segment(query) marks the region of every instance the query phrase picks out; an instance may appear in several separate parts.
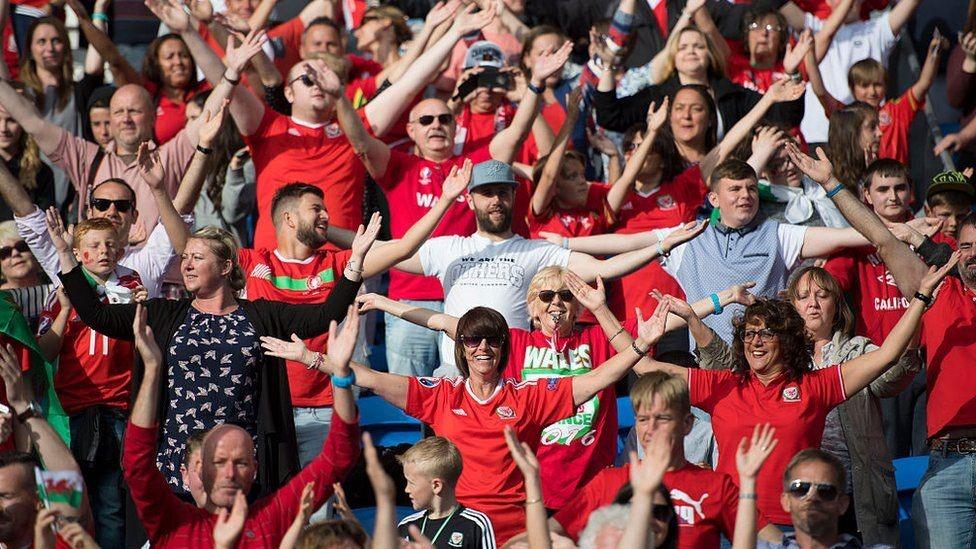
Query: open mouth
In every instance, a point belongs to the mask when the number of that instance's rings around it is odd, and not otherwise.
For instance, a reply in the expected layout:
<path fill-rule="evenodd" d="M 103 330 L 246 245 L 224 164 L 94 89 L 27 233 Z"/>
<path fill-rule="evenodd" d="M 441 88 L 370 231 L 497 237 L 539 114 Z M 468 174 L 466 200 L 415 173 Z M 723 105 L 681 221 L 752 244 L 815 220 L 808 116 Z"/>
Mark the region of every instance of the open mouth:
<path fill-rule="evenodd" d="M 755 350 L 751 351 L 751 355 L 755 358 L 761 358 L 767 355 L 768 353 L 767 351 L 760 349 Z"/>

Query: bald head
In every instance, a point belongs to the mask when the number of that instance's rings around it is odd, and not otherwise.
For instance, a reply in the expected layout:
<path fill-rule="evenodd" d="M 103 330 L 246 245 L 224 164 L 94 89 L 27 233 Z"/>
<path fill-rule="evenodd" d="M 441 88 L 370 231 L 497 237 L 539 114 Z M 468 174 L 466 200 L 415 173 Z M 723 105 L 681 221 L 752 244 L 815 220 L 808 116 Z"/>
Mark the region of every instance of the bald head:
<path fill-rule="evenodd" d="M 204 439 L 201 450 L 201 475 L 204 488 L 208 496 L 208 509 L 215 512 L 217 508 L 229 508 L 233 506 L 234 498 L 239 491 L 246 495 L 250 490 L 256 476 L 257 468 L 253 439 L 247 431 L 236 425 L 223 424 L 211 429 Z"/>
<path fill-rule="evenodd" d="M 411 110 L 407 127 L 407 132 L 410 138 L 414 141 L 421 156 L 428 159 L 442 161 L 452 156 L 456 126 L 452 112 L 444 100 L 432 98 L 423 100 Z"/>
<path fill-rule="evenodd" d="M 112 96 L 110 103 L 110 129 L 114 138 L 118 154 L 134 154 L 142 142 L 152 139 L 155 120 L 155 109 L 152 97 L 146 89 L 134 84 L 128 84 L 118 89 Z"/>

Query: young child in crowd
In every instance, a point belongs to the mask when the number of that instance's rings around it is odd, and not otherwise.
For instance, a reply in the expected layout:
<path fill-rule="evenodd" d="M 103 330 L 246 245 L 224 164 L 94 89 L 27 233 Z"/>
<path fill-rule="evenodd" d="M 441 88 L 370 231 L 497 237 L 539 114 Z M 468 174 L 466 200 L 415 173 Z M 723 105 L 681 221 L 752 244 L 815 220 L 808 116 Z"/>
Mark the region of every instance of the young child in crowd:
<path fill-rule="evenodd" d="M 445 437 L 430 437 L 419 441 L 397 459 L 402 465 L 407 484 L 405 491 L 410 496 L 413 508 L 420 511 L 407 517 L 399 523 L 398 532 L 403 539 L 409 539 L 408 530 L 411 525 L 416 525 L 436 549 L 495 549 L 495 538 L 492 524 L 488 516 L 476 510 L 467 508 L 459 503 L 455 496 L 455 489 L 462 470 L 462 459 L 458 448 Z"/>
<path fill-rule="evenodd" d="M 924 211 L 926 217 L 942 219 L 941 234 L 933 239 L 947 243 L 955 248 L 955 234 L 960 221 L 973 211 L 973 206 L 976 201 L 976 190 L 962 173 L 949 170 L 936 175 L 927 189 Z"/>

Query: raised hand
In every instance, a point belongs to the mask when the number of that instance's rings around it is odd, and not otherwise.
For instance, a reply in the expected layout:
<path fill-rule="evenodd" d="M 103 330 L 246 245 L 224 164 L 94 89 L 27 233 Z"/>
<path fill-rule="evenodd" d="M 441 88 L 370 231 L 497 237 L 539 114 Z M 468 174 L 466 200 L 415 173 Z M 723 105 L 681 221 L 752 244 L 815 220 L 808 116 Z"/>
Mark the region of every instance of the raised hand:
<path fill-rule="evenodd" d="M 960 258 L 960 253 L 957 249 L 950 257 L 946 264 L 939 268 L 934 265 L 930 267 L 928 272 L 924 275 L 919 284 L 919 293 L 933 297 L 935 296 L 935 292 L 944 278 L 957 264 Z"/>
<path fill-rule="evenodd" d="M 783 61 L 784 72 L 788 74 L 796 72 L 808 51 L 813 47 L 814 42 L 812 33 L 810 29 L 804 29 L 799 36 L 795 45 L 787 43 L 786 49 Z"/>
<path fill-rule="evenodd" d="M 649 105 L 646 117 L 646 122 L 648 131 L 657 131 L 662 127 L 668 118 L 669 106 L 669 98 L 665 97 L 660 106 L 656 107 L 655 101 Z"/>
<path fill-rule="evenodd" d="M 248 505 L 245 497 L 242 491 L 237 491 L 232 509 L 228 512 L 227 508 L 220 508 L 213 529 L 213 536 L 216 548 L 221 549 L 230 549 L 236 546 L 238 540 L 243 530 L 248 511 Z"/>
<path fill-rule="evenodd" d="M 344 491 L 340 483 L 336 482 L 332 484 L 336 500 L 334 506 L 335 510 L 338 512 L 339 516 L 346 520 L 356 521 L 355 516 L 352 512 Z"/>
<path fill-rule="evenodd" d="M 314 482 L 305 483 L 301 496 L 297 513 L 293 522 L 293 526 L 298 525 L 298 528 L 304 528 L 308 523 L 309 519 L 314 511 L 313 507 L 314 499 Z"/>
<path fill-rule="evenodd" d="M 636 452 L 630 451 L 630 482 L 635 494 L 642 494 L 651 498 L 660 486 L 665 472 L 670 462 L 672 446 L 675 442 L 673 437 L 662 432 L 658 432 L 652 438 L 643 461 L 638 461 Z"/>
<path fill-rule="evenodd" d="M 752 141 L 752 155 L 761 165 L 765 166 L 768 161 L 783 145 L 789 141 L 789 137 L 785 132 L 774 126 L 762 126 L 754 135 Z"/>
<path fill-rule="evenodd" d="M 465 7 L 460 13 L 456 14 L 452 28 L 458 32 L 462 36 L 482 29 L 488 25 L 495 18 L 497 11 L 495 4 L 493 3 L 486 9 L 475 12 L 477 5 L 472 2 Z"/>
<path fill-rule="evenodd" d="M 615 58 L 615 54 L 607 45 L 605 36 L 593 30 L 590 30 L 589 37 L 589 42 L 594 51 L 594 55 L 601 61 L 604 66 L 610 66 L 614 64 Z"/>
<path fill-rule="evenodd" d="M 0 412 L 0 445 L 4 444 L 9 438 L 12 433 L 12 428 L 14 417 L 12 413 L 8 412 Z"/>
<path fill-rule="evenodd" d="M 325 93 L 337 99 L 344 94 L 344 87 L 339 77 L 320 59 L 313 59 L 306 61 L 306 65 L 308 74 L 319 88 Z"/>
<path fill-rule="evenodd" d="M 590 286 L 574 272 L 567 270 L 563 275 L 563 280 L 567 287 L 573 294 L 577 301 L 592 312 L 606 305 L 606 296 L 602 277 L 597 276 L 596 281 L 596 289 Z"/>
<path fill-rule="evenodd" d="M 158 151 L 150 149 L 148 142 L 142 142 L 138 148 L 136 161 L 137 161 L 139 173 L 146 184 L 153 190 L 165 190 L 163 186 L 165 175 Z"/>
<path fill-rule="evenodd" d="M 685 9 L 688 13 L 693 15 L 698 10 L 705 6 L 708 0 L 689 0 L 686 4 Z"/>
<path fill-rule="evenodd" d="M 740 478 L 754 480 L 762 465 L 778 444 L 778 439 L 774 439 L 775 429 L 767 423 L 761 426 L 757 424 L 750 439 L 743 437 L 738 446 L 736 454 L 736 464 Z"/>
<path fill-rule="evenodd" d="M 507 424 L 504 428 L 504 436 L 510 453 L 513 459 L 527 481 L 539 482 L 540 465 L 536 456 L 528 444 L 517 439 L 514 429 Z"/>
<path fill-rule="evenodd" d="M 542 86 L 547 79 L 561 70 L 567 61 L 573 46 L 572 42 L 567 40 L 558 50 L 545 52 L 538 58 L 534 65 L 531 78 L 533 85 Z"/>
<path fill-rule="evenodd" d="M 251 29 L 248 21 L 238 15 L 229 13 L 218 13 L 213 16 L 214 20 L 226 30 L 231 33 L 240 33 L 241 35 L 245 35 L 251 31 Z"/>
<path fill-rule="evenodd" d="M 145 306 L 140 303 L 136 307 L 133 322 L 133 332 L 135 345 L 147 368 L 153 367 L 158 368 L 162 366 L 162 354 L 160 349 L 154 338 L 153 329 L 147 323 L 147 311 Z"/>
<path fill-rule="evenodd" d="M 290 341 L 286 341 L 270 336 L 260 336 L 261 345 L 267 355 L 288 360 L 310 364 L 312 361 L 314 353 L 308 349 L 302 339 L 295 334 L 291 334 Z"/>
<path fill-rule="evenodd" d="M 943 37 L 937 28 L 930 42 L 927 52 L 927 57 L 938 57 L 942 52 L 947 50 L 950 44 L 948 38 Z"/>
<path fill-rule="evenodd" d="M 433 549 L 433 544 L 420 530 L 415 524 L 409 525 L 408 532 L 411 540 L 406 542 L 401 542 L 400 549 Z"/>
<path fill-rule="evenodd" d="M 730 286 L 728 290 L 731 294 L 732 302 L 747 306 L 754 304 L 756 300 L 756 296 L 748 291 L 750 289 L 756 286 L 756 281 L 748 281 L 743 283 Z"/>
<path fill-rule="evenodd" d="M 330 324 L 328 342 L 328 356 L 334 367 L 333 374 L 342 377 L 348 375 L 349 369 L 349 362 L 355 348 L 359 332 L 359 314 L 355 305 L 350 305 L 341 332 L 337 331 L 337 325 L 334 320 Z"/>
<path fill-rule="evenodd" d="M 363 453 L 366 464 L 366 472 L 375 493 L 377 501 L 386 498 L 392 503 L 395 498 L 396 488 L 392 479 L 383 467 L 379 459 L 378 453 L 372 441 L 371 436 L 367 431 L 362 434 L 363 446 Z"/>
<path fill-rule="evenodd" d="M 71 307 L 71 303 L 63 287 L 59 287 L 55 292 L 55 294 L 61 310 L 69 310 Z"/>
<path fill-rule="evenodd" d="M 244 68 L 253 56 L 260 52 L 264 44 L 268 39 L 265 31 L 261 29 L 257 29 L 249 32 L 246 36 L 236 31 L 231 31 L 228 36 L 225 50 L 224 63 L 228 69 L 239 75 Z M 236 44 L 240 41 L 240 45 Z"/>
<path fill-rule="evenodd" d="M 73 549 L 100 549 L 97 543 L 79 522 L 65 522 L 59 528 L 59 534 L 68 544 Z"/>
<path fill-rule="evenodd" d="M 28 404 L 33 398 L 33 388 L 25 379 L 18 357 L 13 346 L 9 344 L 0 345 L 0 377 L 2 377 L 6 392 L 7 401 L 15 412 L 21 412 L 27 408 Z"/>
<path fill-rule="evenodd" d="M 208 22 L 213 18 L 214 14 L 213 6 L 210 0 L 185 0 L 192 16 L 202 22 Z"/>
<path fill-rule="evenodd" d="M 639 308 L 635 308 L 635 312 L 637 321 L 637 334 L 639 338 L 644 340 L 648 344 L 653 345 L 665 334 L 666 322 L 670 309 L 670 304 L 667 300 L 659 302 L 652 316 L 645 320 Z"/>
<path fill-rule="evenodd" d="M 464 193 L 470 182 L 473 169 L 473 162 L 469 159 L 465 159 L 461 167 L 454 165 L 446 178 L 442 186 L 441 200 L 445 200 L 454 201 Z"/>
<path fill-rule="evenodd" d="M 967 58 L 976 61 L 976 32 L 971 31 L 971 32 L 965 34 L 959 33 L 959 42 L 960 46 Z"/>
<path fill-rule="evenodd" d="M 574 122 L 578 120 L 580 115 L 582 103 L 582 87 L 574 87 L 567 95 L 566 99 L 567 115 L 567 120 L 571 120 Z"/>
<path fill-rule="evenodd" d="M 939 155 L 943 152 L 954 153 L 968 144 L 968 140 L 963 138 L 960 133 L 954 133 L 945 136 L 939 141 L 933 149 L 934 155 Z"/>
<path fill-rule="evenodd" d="M 441 1 L 434 5 L 428 13 L 425 20 L 425 26 L 429 29 L 434 29 L 452 17 L 461 5 L 461 0 L 451 0 L 447 2 Z"/>
<path fill-rule="evenodd" d="M 55 527 L 60 514 L 57 510 L 48 508 L 43 508 L 37 511 L 34 528 L 34 543 L 33 547 L 39 549 L 55 549 L 56 545 L 56 540 Z"/>
<path fill-rule="evenodd" d="M 67 4 L 72 10 L 76 16 L 80 20 L 90 20 L 90 16 L 87 10 L 83 4 L 78 0 L 67 0 Z"/>
<path fill-rule="evenodd" d="M 588 127 L 585 131 L 586 131 L 587 140 L 593 149 L 612 158 L 617 156 L 620 154 L 615 143 L 608 137 L 606 135 L 603 130 L 598 128 L 596 132 L 591 131 Z"/>
<path fill-rule="evenodd" d="M 708 224 L 708 220 L 703 220 L 697 222 L 693 221 L 685 224 L 681 228 L 674 231 L 667 235 L 661 243 L 663 248 L 669 252 L 677 246 L 686 242 L 696 237 L 704 231 Z"/>
<path fill-rule="evenodd" d="M 45 213 L 45 219 L 49 235 L 56 250 L 60 253 L 65 253 L 70 251 L 73 239 L 72 234 L 65 226 L 58 210 L 53 205 Z"/>
<path fill-rule="evenodd" d="M 659 302 L 667 302 L 669 306 L 669 312 L 686 321 L 686 322 L 697 316 L 690 304 L 684 300 L 668 294 L 663 294 L 655 288 L 650 294 L 653 297 Z"/>
<path fill-rule="evenodd" d="M 386 311 L 386 307 L 384 305 L 392 301 L 387 297 L 383 295 L 374 293 L 360 294 L 355 299 L 361 313 L 374 310 Z"/>
<path fill-rule="evenodd" d="M 763 96 L 768 97 L 775 102 L 784 102 L 796 100 L 803 95 L 806 89 L 806 84 L 801 81 L 794 81 L 790 78 L 784 78 L 772 84 Z"/>
<path fill-rule="evenodd" d="M 198 130 L 198 141 L 201 147 L 208 148 L 212 145 L 220 131 L 227 108 L 230 102 L 229 99 L 225 99 L 216 113 L 212 115 L 210 111 L 206 110 L 202 113 L 203 121 Z"/>
<path fill-rule="evenodd" d="M 145 303 L 148 299 L 148 291 L 146 287 L 141 285 L 139 285 L 132 289 L 132 298 L 133 302 L 138 303 Z"/>
<path fill-rule="evenodd" d="M 357 264 L 361 268 L 363 259 L 374 243 L 381 227 L 382 219 L 379 213 L 375 212 L 372 216 L 367 227 L 360 225 L 355 236 L 351 246 L 351 257 L 358 259 Z"/>
<path fill-rule="evenodd" d="M 173 0 L 145 0 L 144 3 L 148 9 L 154 13 L 169 29 L 172 33 L 180 33 L 188 30 L 191 26 L 191 19 L 189 14 L 183 9 L 183 5 Z"/>
<path fill-rule="evenodd" d="M 816 151 L 817 155 L 817 160 L 800 151 L 795 143 L 790 142 L 786 145 L 788 154 L 795 165 L 805 174 L 824 188 L 833 176 L 833 171 L 832 164 L 821 147 L 817 147 Z"/>

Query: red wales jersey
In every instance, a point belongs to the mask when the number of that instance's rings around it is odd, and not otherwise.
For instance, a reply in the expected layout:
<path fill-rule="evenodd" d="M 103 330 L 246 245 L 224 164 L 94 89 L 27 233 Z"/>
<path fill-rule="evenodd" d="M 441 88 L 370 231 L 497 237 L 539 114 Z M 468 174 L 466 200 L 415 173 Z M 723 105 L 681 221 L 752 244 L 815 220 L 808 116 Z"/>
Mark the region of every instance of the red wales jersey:
<path fill-rule="evenodd" d="M 844 291 L 852 293 L 856 306 L 856 333 L 868 338 L 876 344 L 880 345 L 908 307 L 908 300 L 903 297 L 888 269 L 877 254 L 877 249 L 871 245 L 857 248 L 845 250 L 834 255 L 823 266 L 838 282 Z"/>
<path fill-rule="evenodd" d="M 613 224 L 613 217 L 606 200 L 609 188 L 607 184 L 590 182 L 586 203 L 582 208 L 566 209 L 557 208 L 554 199 L 547 211 L 539 215 L 535 215 L 530 204 L 527 217 L 530 238 L 538 238 L 541 231 L 551 232 L 568 237 L 576 237 L 589 236 L 608 232 L 608 227 Z"/>
<path fill-rule="evenodd" d="M 669 491 L 679 526 L 678 549 L 695 549 L 719 546 L 721 533 L 731 540 L 734 532 L 739 490 L 729 475 L 686 463 L 682 468 L 665 472 L 662 482 Z M 592 511 L 613 502 L 619 490 L 629 482 L 630 464 L 620 467 L 604 469 L 571 500 L 554 518 L 574 540 L 578 539 Z M 760 516 L 758 528 L 764 527 L 769 522 Z"/>
<path fill-rule="evenodd" d="M 877 158 L 892 158 L 906 164 L 909 158 L 909 132 L 910 126 L 916 114 L 924 105 L 924 98 L 921 102 L 915 98 L 910 87 L 901 97 L 887 102 L 879 108 L 879 127 L 882 131 L 882 135 Z"/>
<path fill-rule="evenodd" d="M 542 484 L 545 506 L 550 509 L 559 509 L 566 505 L 599 470 L 612 465 L 616 452 L 617 440 L 616 393 L 612 384 L 578 408 L 575 415 L 547 426 L 542 432 L 537 455 L 541 466 Z M 521 380 L 568 377 L 584 374 L 601 365 L 615 353 L 602 329 L 595 325 L 575 329 L 569 337 L 548 337 L 538 330 L 509 329 L 510 358 L 503 376 Z M 629 322 L 626 328 L 633 334 L 637 322 Z"/>
<path fill-rule="evenodd" d="M 132 342 L 110 338 L 89 328 L 73 310 L 62 338 L 62 343 L 54 380 L 55 388 L 65 412 L 70 415 L 96 405 L 108 406 L 125 410 L 129 408 L 131 371 L 134 349 Z M 95 286 L 104 303 L 131 303 L 131 290 L 143 284 L 137 272 L 118 265 L 105 285 Z M 53 291 L 49 296 L 47 305 L 41 316 L 37 335 L 42 335 L 50 329 L 61 308 L 56 295 Z"/>
<path fill-rule="evenodd" d="M 503 434 L 503 426 L 510 425 L 515 430 L 517 438 L 538 450 L 540 434 L 546 426 L 573 415 L 576 409 L 573 398 L 572 380 L 566 378 L 517 382 L 512 379 L 502 379 L 491 396 L 484 400 L 477 399 L 464 378 L 447 378 L 410 377 L 407 398 L 406 413 L 430 425 L 438 435 L 446 437 L 458 447 L 465 464 L 456 489 L 458 500 L 466 506 L 483 512 L 491 518 L 499 546 L 525 528 L 524 483 L 521 473 L 510 456 Z"/>
<path fill-rule="evenodd" d="M 318 250 L 306 260 L 285 259 L 277 250 L 259 249 L 240 249 L 238 258 L 246 278 L 245 297 L 250 300 L 264 299 L 292 303 L 321 303 L 325 302 L 345 268 L 351 254 L 350 250 L 334 252 L 323 249 Z M 332 405 L 332 388 L 327 375 L 315 370 L 309 370 L 301 363 L 286 360 L 286 365 L 293 407 L 319 407 Z M 326 352 L 328 337 L 326 333 L 304 341 L 309 348 L 321 352 Z"/>

